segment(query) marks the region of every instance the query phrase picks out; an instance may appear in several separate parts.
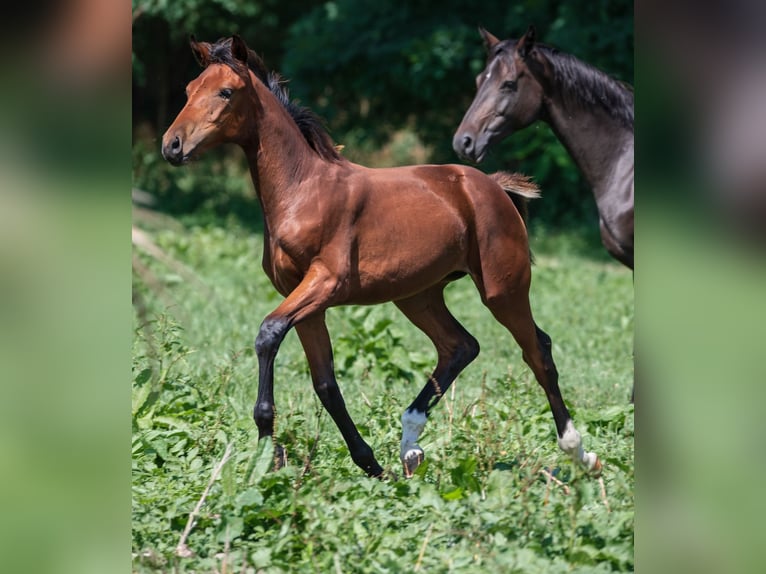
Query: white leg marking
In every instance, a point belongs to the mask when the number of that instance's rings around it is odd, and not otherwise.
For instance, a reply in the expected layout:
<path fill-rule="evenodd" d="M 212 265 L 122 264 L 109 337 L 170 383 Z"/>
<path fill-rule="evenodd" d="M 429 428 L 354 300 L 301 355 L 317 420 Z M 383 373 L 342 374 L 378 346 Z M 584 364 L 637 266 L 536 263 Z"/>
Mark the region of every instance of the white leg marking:
<path fill-rule="evenodd" d="M 567 422 L 565 430 L 562 436 L 558 438 L 559 447 L 566 453 L 573 457 L 576 461 L 580 463 L 588 470 L 592 470 L 598 461 L 597 455 L 592 452 L 585 452 L 582 446 L 582 441 L 580 433 L 576 430 L 570 418 Z"/>
<path fill-rule="evenodd" d="M 415 410 L 406 410 L 402 416 L 401 460 L 404 461 L 408 455 L 415 455 L 423 451 L 417 443 L 418 438 L 423 430 L 427 420 L 426 413 Z"/>

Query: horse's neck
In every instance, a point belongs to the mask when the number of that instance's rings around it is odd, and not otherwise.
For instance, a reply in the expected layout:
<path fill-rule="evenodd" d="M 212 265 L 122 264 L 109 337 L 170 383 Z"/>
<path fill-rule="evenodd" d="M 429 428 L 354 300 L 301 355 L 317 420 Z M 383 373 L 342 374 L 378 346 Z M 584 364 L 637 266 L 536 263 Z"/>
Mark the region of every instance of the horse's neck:
<path fill-rule="evenodd" d="M 286 110 L 271 92 L 261 83 L 254 79 L 259 103 L 254 107 L 255 112 L 251 131 L 253 135 L 243 146 L 250 166 L 251 175 L 266 217 L 280 208 L 280 204 L 290 200 L 290 191 L 313 173 L 319 160 Z"/>
<path fill-rule="evenodd" d="M 632 154 L 633 146 L 633 132 L 622 124 L 620 120 L 612 117 L 604 110 L 587 109 L 568 101 L 560 94 L 555 94 L 546 101 L 546 120 L 569 153 L 593 190 L 596 200 L 608 189 L 609 182 L 613 180 L 615 167 L 626 153 Z"/>

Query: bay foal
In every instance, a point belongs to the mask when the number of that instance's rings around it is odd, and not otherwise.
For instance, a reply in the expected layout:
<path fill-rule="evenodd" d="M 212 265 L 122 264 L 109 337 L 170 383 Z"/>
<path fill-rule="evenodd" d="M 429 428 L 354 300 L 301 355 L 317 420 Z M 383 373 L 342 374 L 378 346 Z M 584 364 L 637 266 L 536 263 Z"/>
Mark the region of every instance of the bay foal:
<path fill-rule="evenodd" d="M 236 35 L 213 44 L 191 40 L 191 48 L 204 71 L 187 85 L 187 103 L 162 138 L 162 154 L 172 165 L 181 165 L 212 147 L 226 143 L 238 144 L 246 155 L 264 217 L 263 269 L 285 299 L 261 324 L 255 343 L 259 367 L 259 383 L 254 415 L 260 438 L 273 435 L 275 412 L 273 389 L 275 356 L 288 330 L 295 327 L 306 355 L 316 393 L 341 432 L 354 462 L 370 476 L 382 476 L 383 469 L 350 418 L 335 377 L 331 344 L 324 313 L 331 306 L 392 302 L 434 343 L 439 357 L 433 374 L 402 417 L 401 461 L 409 477 L 425 457 L 418 441 L 428 415 L 455 378 L 479 353 L 479 343 L 457 322 L 445 305 L 443 291 L 448 283 L 468 274 L 494 317 L 511 332 L 548 399 L 556 425 L 559 446 L 589 470 L 597 472 L 601 466 L 596 454 L 585 452 L 560 392 L 549 337 L 535 325 L 529 304 L 530 264 L 525 223 L 507 191 L 529 196 L 537 190 L 523 177 L 503 173 L 490 177 L 471 167 L 429 165 L 370 170 L 342 158 L 314 114 L 291 103 L 278 75 L 268 71 L 259 57 Z"/>

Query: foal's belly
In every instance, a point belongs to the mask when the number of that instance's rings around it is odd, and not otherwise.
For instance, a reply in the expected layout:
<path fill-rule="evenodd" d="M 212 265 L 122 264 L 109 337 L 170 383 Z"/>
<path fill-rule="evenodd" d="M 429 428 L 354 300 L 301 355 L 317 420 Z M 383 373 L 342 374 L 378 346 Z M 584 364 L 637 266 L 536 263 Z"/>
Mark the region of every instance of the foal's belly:
<path fill-rule="evenodd" d="M 466 235 L 457 235 L 447 238 L 440 234 L 428 235 L 423 234 L 419 237 L 393 236 L 373 247 L 363 243 L 359 245 L 358 258 L 351 258 L 348 278 L 350 303 L 376 303 L 400 299 L 411 296 L 446 280 L 452 280 L 468 271 L 466 261 Z"/>

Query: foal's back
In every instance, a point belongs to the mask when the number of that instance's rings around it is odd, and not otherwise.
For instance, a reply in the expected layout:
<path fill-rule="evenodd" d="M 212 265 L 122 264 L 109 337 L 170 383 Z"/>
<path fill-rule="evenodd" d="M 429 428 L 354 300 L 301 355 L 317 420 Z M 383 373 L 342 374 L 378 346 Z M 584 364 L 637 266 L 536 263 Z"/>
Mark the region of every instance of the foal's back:
<path fill-rule="evenodd" d="M 344 176 L 335 178 L 335 189 L 326 191 L 335 197 L 336 209 L 343 209 L 345 215 L 328 241 L 328 247 L 337 254 L 335 273 L 359 284 L 352 299 L 343 300 L 349 303 L 371 303 L 403 298 L 462 273 L 474 274 L 478 273 L 479 250 L 494 241 L 499 249 L 508 249 L 508 242 L 515 243 L 522 254 L 527 252 L 526 228 L 514 204 L 499 184 L 475 168 L 459 165 L 432 165 L 374 169 L 347 164 L 338 168 Z"/>

